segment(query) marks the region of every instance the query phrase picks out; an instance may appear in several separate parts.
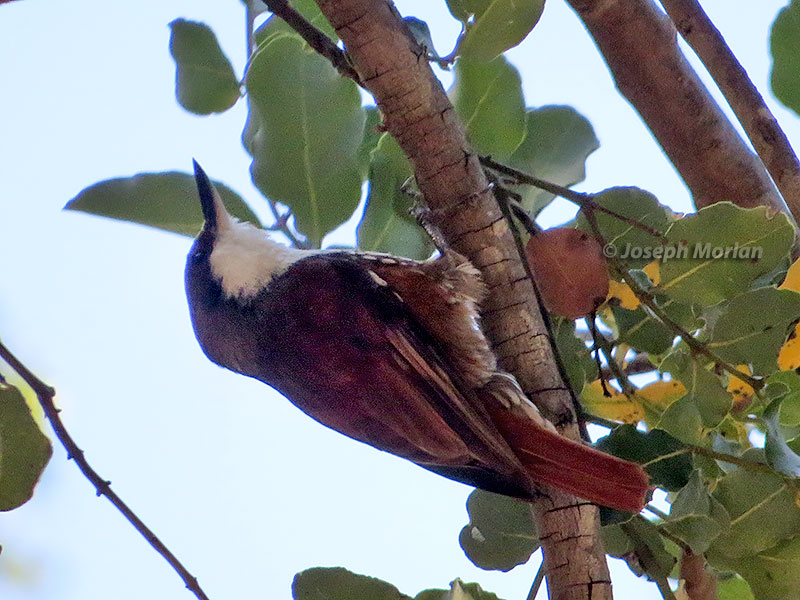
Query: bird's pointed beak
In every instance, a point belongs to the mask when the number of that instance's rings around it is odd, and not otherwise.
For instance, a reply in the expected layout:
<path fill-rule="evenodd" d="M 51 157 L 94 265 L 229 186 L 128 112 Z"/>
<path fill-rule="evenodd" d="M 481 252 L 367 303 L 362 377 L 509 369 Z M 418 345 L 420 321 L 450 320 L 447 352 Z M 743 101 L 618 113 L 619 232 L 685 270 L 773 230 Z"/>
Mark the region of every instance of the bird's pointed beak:
<path fill-rule="evenodd" d="M 227 211 L 218 192 L 211 182 L 205 172 L 195 160 L 193 160 L 195 178 L 199 196 L 205 221 L 204 229 L 214 231 L 220 231 L 230 227 L 231 221 L 230 215 Z"/>

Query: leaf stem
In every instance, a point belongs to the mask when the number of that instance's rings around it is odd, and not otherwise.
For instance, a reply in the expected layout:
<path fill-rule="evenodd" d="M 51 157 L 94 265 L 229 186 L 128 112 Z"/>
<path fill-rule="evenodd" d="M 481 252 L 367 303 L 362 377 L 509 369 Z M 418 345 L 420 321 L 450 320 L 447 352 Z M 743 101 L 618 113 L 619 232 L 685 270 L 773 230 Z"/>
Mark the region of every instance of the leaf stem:
<path fill-rule="evenodd" d="M 662 241 L 666 241 L 665 236 L 641 222 L 598 204 L 595 199 L 595 195 L 575 191 L 568 188 L 536 177 L 495 161 L 489 156 L 482 156 L 478 158 L 482 165 L 509 177 L 519 184 L 526 184 L 544 190 L 573 202 L 584 209 L 593 209 L 606 214 L 632 226 L 640 229 Z"/>
<path fill-rule="evenodd" d="M 535 600 L 538 593 L 545 578 L 544 556 L 540 565 L 538 569 L 529 592 L 527 596 L 527 600 Z"/>
<path fill-rule="evenodd" d="M 155 534 L 128 506 L 110 487 L 110 482 L 102 478 L 89 464 L 85 458 L 84 453 L 77 445 L 65 427 L 59 416 L 59 409 L 54 405 L 55 390 L 39 379 L 0 342 L 0 356 L 25 382 L 34 392 L 58 439 L 66 450 L 68 459 L 73 459 L 81 471 L 96 489 L 97 496 L 105 496 L 147 541 L 172 567 L 182 579 L 186 587 L 200 600 L 208 600 L 208 597 L 199 585 L 197 578 L 193 576 Z"/>
<path fill-rule="evenodd" d="M 669 515 L 651 504 L 646 504 L 645 509 L 652 513 L 663 520 L 669 519 Z"/>

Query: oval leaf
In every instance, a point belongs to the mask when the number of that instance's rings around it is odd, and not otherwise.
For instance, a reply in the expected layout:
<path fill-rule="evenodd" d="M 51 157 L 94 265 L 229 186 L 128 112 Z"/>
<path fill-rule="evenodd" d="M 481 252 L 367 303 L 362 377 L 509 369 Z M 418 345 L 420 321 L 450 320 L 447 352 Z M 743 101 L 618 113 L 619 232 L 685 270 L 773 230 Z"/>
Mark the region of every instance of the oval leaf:
<path fill-rule="evenodd" d="M 646 465 L 645 469 L 651 478 L 651 483 L 670 491 L 675 491 L 686 485 L 693 470 L 692 457 L 687 453 L 680 453 L 685 445 L 664 430 L 655 429 L 646 433 L 637 430 L 634 425 L 622 425 L 614 429 L 609 435 L 599 439 L 596 445 L 598 449 L 622 458 Z"/>
<path fill-rule="evenodd" d="M 516 566 L 527 562 L 531 554 L 540 546 L 532 517 L 530 504 L 520 500 L 476 489 L 469 496 L 466 506 L 471 520 L 461 531 L 459 541 L 466 555 L 474 564 L 482 569 L 508 571 Z"/>
<path fill-rule="evenodd" d="M 762 288 L 753 291 L 740 294 L 728 302 L 721 315 L 715 322 L 710 340 L 707 344 L 708 349 L 725 360 L 736 364 L 751 365 L 755 375 L 767 375 L 777 370 L 777 360 L 781 348 L 790 332 L 790 326 L 800 318 L 800 294 L 790 290 L 779 290 L 775 288 Z"/>
<path fill-rule="evenodd" d="M 37 425 L 23 396 L 15 387 L 0 383 L 0 511 L 7 511 L 19 507 L 31 498 L 35 486 L 52 453 L 51 443 Z"/>
<path fill-rule="evenodd" d="M 204 115 L 223 112 L 235 104 L 240 95 L 238 81 L 230 62 L 221 49 L 214 33 L 206 24 L 182 19 L 177 19 L 171 22 L 170 52 L 176 64 L 176 96 L 180 105 L 188 111 L 197 114 Z"/>
<path fill-rule="evenodd" d="M 754 472 L 738 467 L 718 481 L 711 495 L 724 506 L 731 518 L 730 528 L 715 539 L 709 552 L 709 558 L 716 557 L 712 563 L 726 562 L 734 558 L 744 558 L 771 548 L 783 540 L 800 535 L 800 509 L 796 502 L 796 494 L 788 488 L 779 474 Z M 742 457 L 748 460 L 764 460 L 761 451 L 750 450 Z"/>
<path fill-rule="evenodd" d="M 139 174 L 131 177 L 106 180 L 86 188 L 66 204 L 65 209 L 79 211 L 101 216 L 137 223 L 189 236 L 195 236 L 202 227 L 204 221 L 193 175 L 177 172 Z M 260 225 L 259 220 L 239 196 L 224 184 L 214 182 L 229 212 L 241 220 Z"/>
<path fill-rule="evenodd" d="M 778 472 L 796 478 L 800 478 L 800 456 L 793 451 L 787 443 L 780 426 L 780 408 L 785 396 L 771 402 L 765 410 L 763 416 L 767 428 L 764 450 L 768 463 Z"/>
<path fill-rule="evenodd" d="M 318 567 L 303 571 L 295 575 L 292 584 L 292 596 L 294 600 L 353 600 L 357 599 L 372 600 L 411 600 L 394 586 L 379 579 L 354 573 L 339 567 L 328 568 Z"/>
<path fill-rule="evenodd" d="M 503 52 L 519 44 L 535 26 L 541 16 L 544 6 L 544 0 L 528 0 L 521 2 L 512 2 L 508 0 L 473 0 L 464 4 L 453 13 L 472 15 L 472 21 L 466 24 L 465 34 L 458 47 L 458 55 L 482 62 L 490 61 Z"/>
<path fill-rule="evenodd" d="M 679 491 L 672 502 L 669 518 L 664 523 L 664 527 L 676 537 L 688 544 L 694 554 L 700 554 L 706 551 L 716 537 L 730 526 L 730 518 L 724 507 L 708 493 L 705 485 L 701 479 L 698 471 L 695 470 L 686 486 Z"/>
<path fill-rule="evenodd" d="M 617 187 L 602 191 L 593 198 L 595 202 L 617 213 L 625 215 L 659 233 L 665 232 L 671 223 L 672 213 L 665 207 L 661 205 L 653 194 L 636 187 Z M 660 238 L 652 236 L 649 232 L 625 222 L 612 215 L 596 212 L 597 223 L 608 247 L 603 248 L 604 256 L 621 258 L 627 266 L 641 269 L 652 260 L 652 256 L 633 255 L 631 248 L 651 248 L 660 246 L 662 242 Z M 577 222 L 581 229 L 594 233 L 584 215 L 580 213 Z"/>
<path fill-rule="evenodd" d="M 314 27 L 322 32 L 334 41 L 338 40 L 335 30 L 325 18 L 315 0 L 292 0 L 291 6 L 311 23 Z M 300 38 L 299 34 L 281 18 L 273 14 L 264 23 L 258 27 L 254 33 L 255 42 L 259 47 L 268 41 L 271 36 L 278 33 L 293 35 Z M 258 0 L 258 4 L 262 3 Z"/>
<path fill-rule="evenodd" d="M 484 63 L 462 58 L 455 63 L 455 79 L 449 95 L 458 114 L 467 131 L 468 138 L 476 150 L 482 154 L 487 154 L 502 162 L 514 152 L 523 140 L 526 130 L 526 112 L 519 73 L 504 57 L 499 56 L 488 63 Z"/>
<path fill-rule="evenodd" d="M 713 305 L 744 291 L 760 276 L 770 271 L 787 258 L 794 239 L 794 231 L 786 216 L 781 213 L 771 214 L 766 207 L 744 209 L 727 202 L 720 202 L 674 222 L 666 235 L 671 247 L 684 248 L 687 255 L 661 263 L 660 270 L 661 279 L 659 287 L 671 297 L 681 301 L 705 307 Z"/>
<path fill-rule="evenodd" d="M 773 61 L 770 83 L 774 94 L 781 102 L 800 115 L 800 72 L 797 61 L 800 54 L 800 1 L 794 0 L 779 12 L 773 25 L 770 36 L 770 45 Z"/>
<path fill-rule="evenodd" d="M 296 228 L 317 247 L 324 236 L 351 216 L 360 201 L 361 187 L 358 152 L 364 136 L 365 114 L 355 82 L 339 76 L 329 62 L 308 48 L 303 40 L 291 35 L 274 35 L 260 48 L 252 60 L 246 76 L 246 84 L 251 102 L 250 108 L 258 111 L 260 131 L 249 136 L 250 150 L 253 156 L 251 171 L 255 183 L 266 196 L 291 208 L 295 218 Z"/>
<path fill-rule="evenodd" d="M 434 249 L 430 238 L 411 215 L 412 199 L 400 189 L 403 184 L 412 174 L 411 165 L 400 147 L 389 133 L 384 133 L 373 153 L 370 169 L 369 190 L 364 216 L 358 227 L 357 236 L 359 248 L 368 251 L 384 252 L 421 260 L 429 257 Z"/>
<path fill-rule="evenodd" d="M 546 106 L 529 112 L 526 116 L 526 136 L 509 160 L 511 166 L 545 180 L 565 186 L 570 186 L 585 179 L 585 163 L 588 156 L 600 147 L 590 122 L 570 106 Z M 524 207 L 532 214 L 536 214 L 555 197 L 550 193 L 530 186 L 520 186 L 515 190 L 521 194 Z"/>

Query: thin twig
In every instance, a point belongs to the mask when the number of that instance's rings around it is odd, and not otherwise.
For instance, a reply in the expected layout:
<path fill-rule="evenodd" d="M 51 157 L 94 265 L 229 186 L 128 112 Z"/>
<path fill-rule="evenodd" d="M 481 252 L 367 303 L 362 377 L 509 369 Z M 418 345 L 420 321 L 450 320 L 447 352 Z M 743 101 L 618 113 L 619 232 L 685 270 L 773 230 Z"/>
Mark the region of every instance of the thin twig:
<path fill-rule="evenodd" d="M 750 471 L 777 474 L 773 468 L 765 464 L 752 461 L 730 454 L 719 452 L 709 448 L 693 445 L 689 445 L 686 450 L 694 454 L 705 456 L 720 461 L 736 465 Z"/>
<path fill-rule="evenodd" d="M 308 243 L 298 238 L 292 231 L 288 224 L 289 213 L 282 215 L 279 212 L 276 204 L 272 199 L 267 198 L 269 206 L 275 220 L 272 229 L 279 231 L 288 239 L 293 246 L 299 249 L 307 249 L 310 247 Z"/>
<path fill-rule="evenodd" d="M 597 415 L 583 411 L 582 416 L 586 421 L 612 430 L 622 425 L 622 423 Z"/>
<path fill-rule="evenodd" d="M 545 578 L 544 558 L 538 569 L 535 577 L 527 597 L 527 600 L 534 600 L 538 594 L 540 588 Z"/>
<path fill-rule="evenodd" d="M 647 504 L 644 508 L 655 515 L 663 520 L 669 519 L 669 515 L 651 504 Z"/>
<path fill-rule="evenodd" d="M 252 56 L 255 46 L 255 42 L 254 31 L 255 27 L 256 11 L 253 5 L 256 0 L 246 0 L 245 5 L 246 9 L 245 18 L 246 49 L 248 58 Z"/>
<path fill-rule="evenodd" d="M 709 18 L 697 0 L 659 0 L 684 39 L 692 48 L 709 72 L 736 116 L 783 197 L 796 221 L 800 221 L 800 163 L 785 134 L 759 92 L 717 28 Z"/>
<path fill-rule="evenodd" d="M 688 544 L 679 538 L 668 531 L 664 525 L 656 525 L 656 529 L 661 536 L 671 541 L 679 547 L 685 552 L 691 550 Z"/>
<path fill-rule="evenodd" d="M 95 488 L 98 496 L 105 496 L 162 557 L 168 562 L 181 578 L 187 588 L 200 600 L 208 600 L 208 597 L 201 588 L 197 580 L 183 565 L 155 534 L 127 505 L 110 487 L 110 482 L 102 478 L 88 463 L 83 453 L 66 429 L 59 415 L 59 409 L 54 405 L 55 390 L 40 380 L 24 365 L 0 342 L 0 356 L 25 382 L 34 392 L 57 437 L 66 450 L 68 459 L 73 459 L 81 471 Z"/>
<path fill-rule="evenodd" d="M 657 369 L 650 360 L 648 354 L 644 353 L 639 353 L 632 359 L 623 365 L 622 372 L 628 377 L 635 375 L 653 372 Z M 610 380 L 616 379 L 616 377 L 608 367 L 603 369 L 603 375 Z"/>
<path fill-rule="evenodd" d="M 612 353 L 613 344 L 598 330 L 593 320 L 586 319 L 589 324 L 598 352 L 602 352 L 605 357 L 609 369 L 619 384 L 622 391 L 625 396 L 632 399 L 636 396 L 637 389 L 630 381 L 614 357 Z M 605 382 L 602 368 L 598 366 L 599 375 L 605 392 Z"/>
<path fill-rule="evenodd" d="M 330 61 L 340 74 L 353 80 L 360 85 L 362 84 L 360 77 L 348 60 L 346 54 L 326 35 L 314 26 L 298 12 L 285 0 L 263 0 L 270 11 L 281 18 L 290 26 L 301 35 L 306 42 L 319 54 Z"/>
<path fill-rule="evenodd" d="M 516 183 L 529 185 L 547 191 L 577 204 L 583 209 L 593 209 L 606 214 L 643 231 L 665 242 L 665 237 L 660 233 L 639 221 L 607 208 L 597 203 L 594 195 L 575 191 L 563 186 L 541 179 L 493 160 L 490 156 L 480 156 L 479 160 L 483 166 L 514 179 Z"/>
<path fill-rule="evenodd" d="M 657 304 L 650 294 L 643 289 L 635 282 L 635 278 L 631 276 L 630 271 L 623 265 L 622 267 L 626 282 L 639 300 L 643 304 L 661 321 L 675 332 L 687 345 L 693 353 L 703 355 L 728 373 L 747 383 L 753 388 L 756 395 L 764 388 L 765 382 L 741 371 L 734 365 L 726 361 L 708 349 L 706 345 L 700 342 L 690 333 L 669 317 Z"/>
<path fill-rule="evenodd" d="M 566 387 L 570 397 L 573 410 L 578 420 L 578 426 L 581 437 L 584 441 L 591 441 L 584 420 L 580 417 L 583 413 L 582 406 L 570 384 L 567 372 L 556 344 L 554 332 L 549 314 L 545 311 L 543 300 L 530 265 L 520 233 L 515 222 L 512 217 L 512 210 L 509 200 L 509 191 L 498 183 L 496 177 L 490 173 L 486 174 L 492 186 L 493 192 L 502 213 L 509 225 L 519 256 L 527 277 L 531 282 L 545 328 L 555 363 L 562 381 Z"/>

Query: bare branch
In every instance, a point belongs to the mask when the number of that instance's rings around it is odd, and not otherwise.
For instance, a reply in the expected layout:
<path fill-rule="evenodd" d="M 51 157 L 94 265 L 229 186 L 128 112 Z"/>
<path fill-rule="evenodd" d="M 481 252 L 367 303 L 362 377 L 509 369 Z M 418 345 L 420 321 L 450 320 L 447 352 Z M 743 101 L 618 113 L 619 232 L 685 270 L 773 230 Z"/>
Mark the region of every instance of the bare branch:
<path fill-rule="evenodd" d="M 463 127 L 441 85 L 429 66 L 425 49 L 416 42 L 392 3 L 386 0 L 317 0 L 318 5 L 346 46 L 348 59 L 381 111 L 385 129 L 390 131 L 412 163 L 415 179 L 430 208 L 432 220 L 453 248 L 467 257 L 481 271 L 490 293 L 483 306 L 485 331 L 494 344 L 500 367 L 514 374 L 525 391 L 534 399 L 548 418 L 555 422 L 566 436 L 579 440 L 580 435 L 569 389 L 560 376 L 531 280 L 527 276 L 508 224 L 502 214 L 478 160 L 467 141 Z M 596 600 L 611 599 L 610 581 L 603 548 L 598 536 L 599 523 L 597 507 L 580 502 L 570 495 L 547 489 L 548 495 L 535 502 L 534 510 L 543 545 L 548 585 L 553 600 L 576 598 L 575 590 L 584 590 Z"/>
<path fill-rule="evenodd" d="M 786 202 L 796 222 L 800 222 L 800 163 L 786 136 L 746 72 L 728 46 L 723 37 L 696 0 L 660 0 L 679 32 L 701 60 L 722 92 Z"/>
<path fill-rule="evenodd" d="M 695 204 L 699 208 L 723 201 L 730 201 L 742 207 L 766 206 L 778 211 L 789 212 L 759 159 L 749 150 L 711 96 L 678 47 L 676 30 L 667 16 L 660 12 L 652 0 L 567 0 L 582 20 L 597 44 L 615 79 L 618 88 L 639 113 L 683 178 L 693 195 Z"/>
<path fill-rule="evenodd" d="M 60 418 L 59 409 L 54 405 L 55 390 L 40 380 L 0 342 L 0 356 L 25 382 L 34 392 L 58 439 L 66 450 L 68 459 L 73 459 L 81 471 L 95 488 L 98 496 L 105 496 L 161 556 L 168 562 L 181 578 L 187 588 L 200 600 L 209 600 L 196 579 L 154 533 L 110 487 L 110 481 L 105 480 L 90 466 L 81 450 L 68 432 Z"/>

